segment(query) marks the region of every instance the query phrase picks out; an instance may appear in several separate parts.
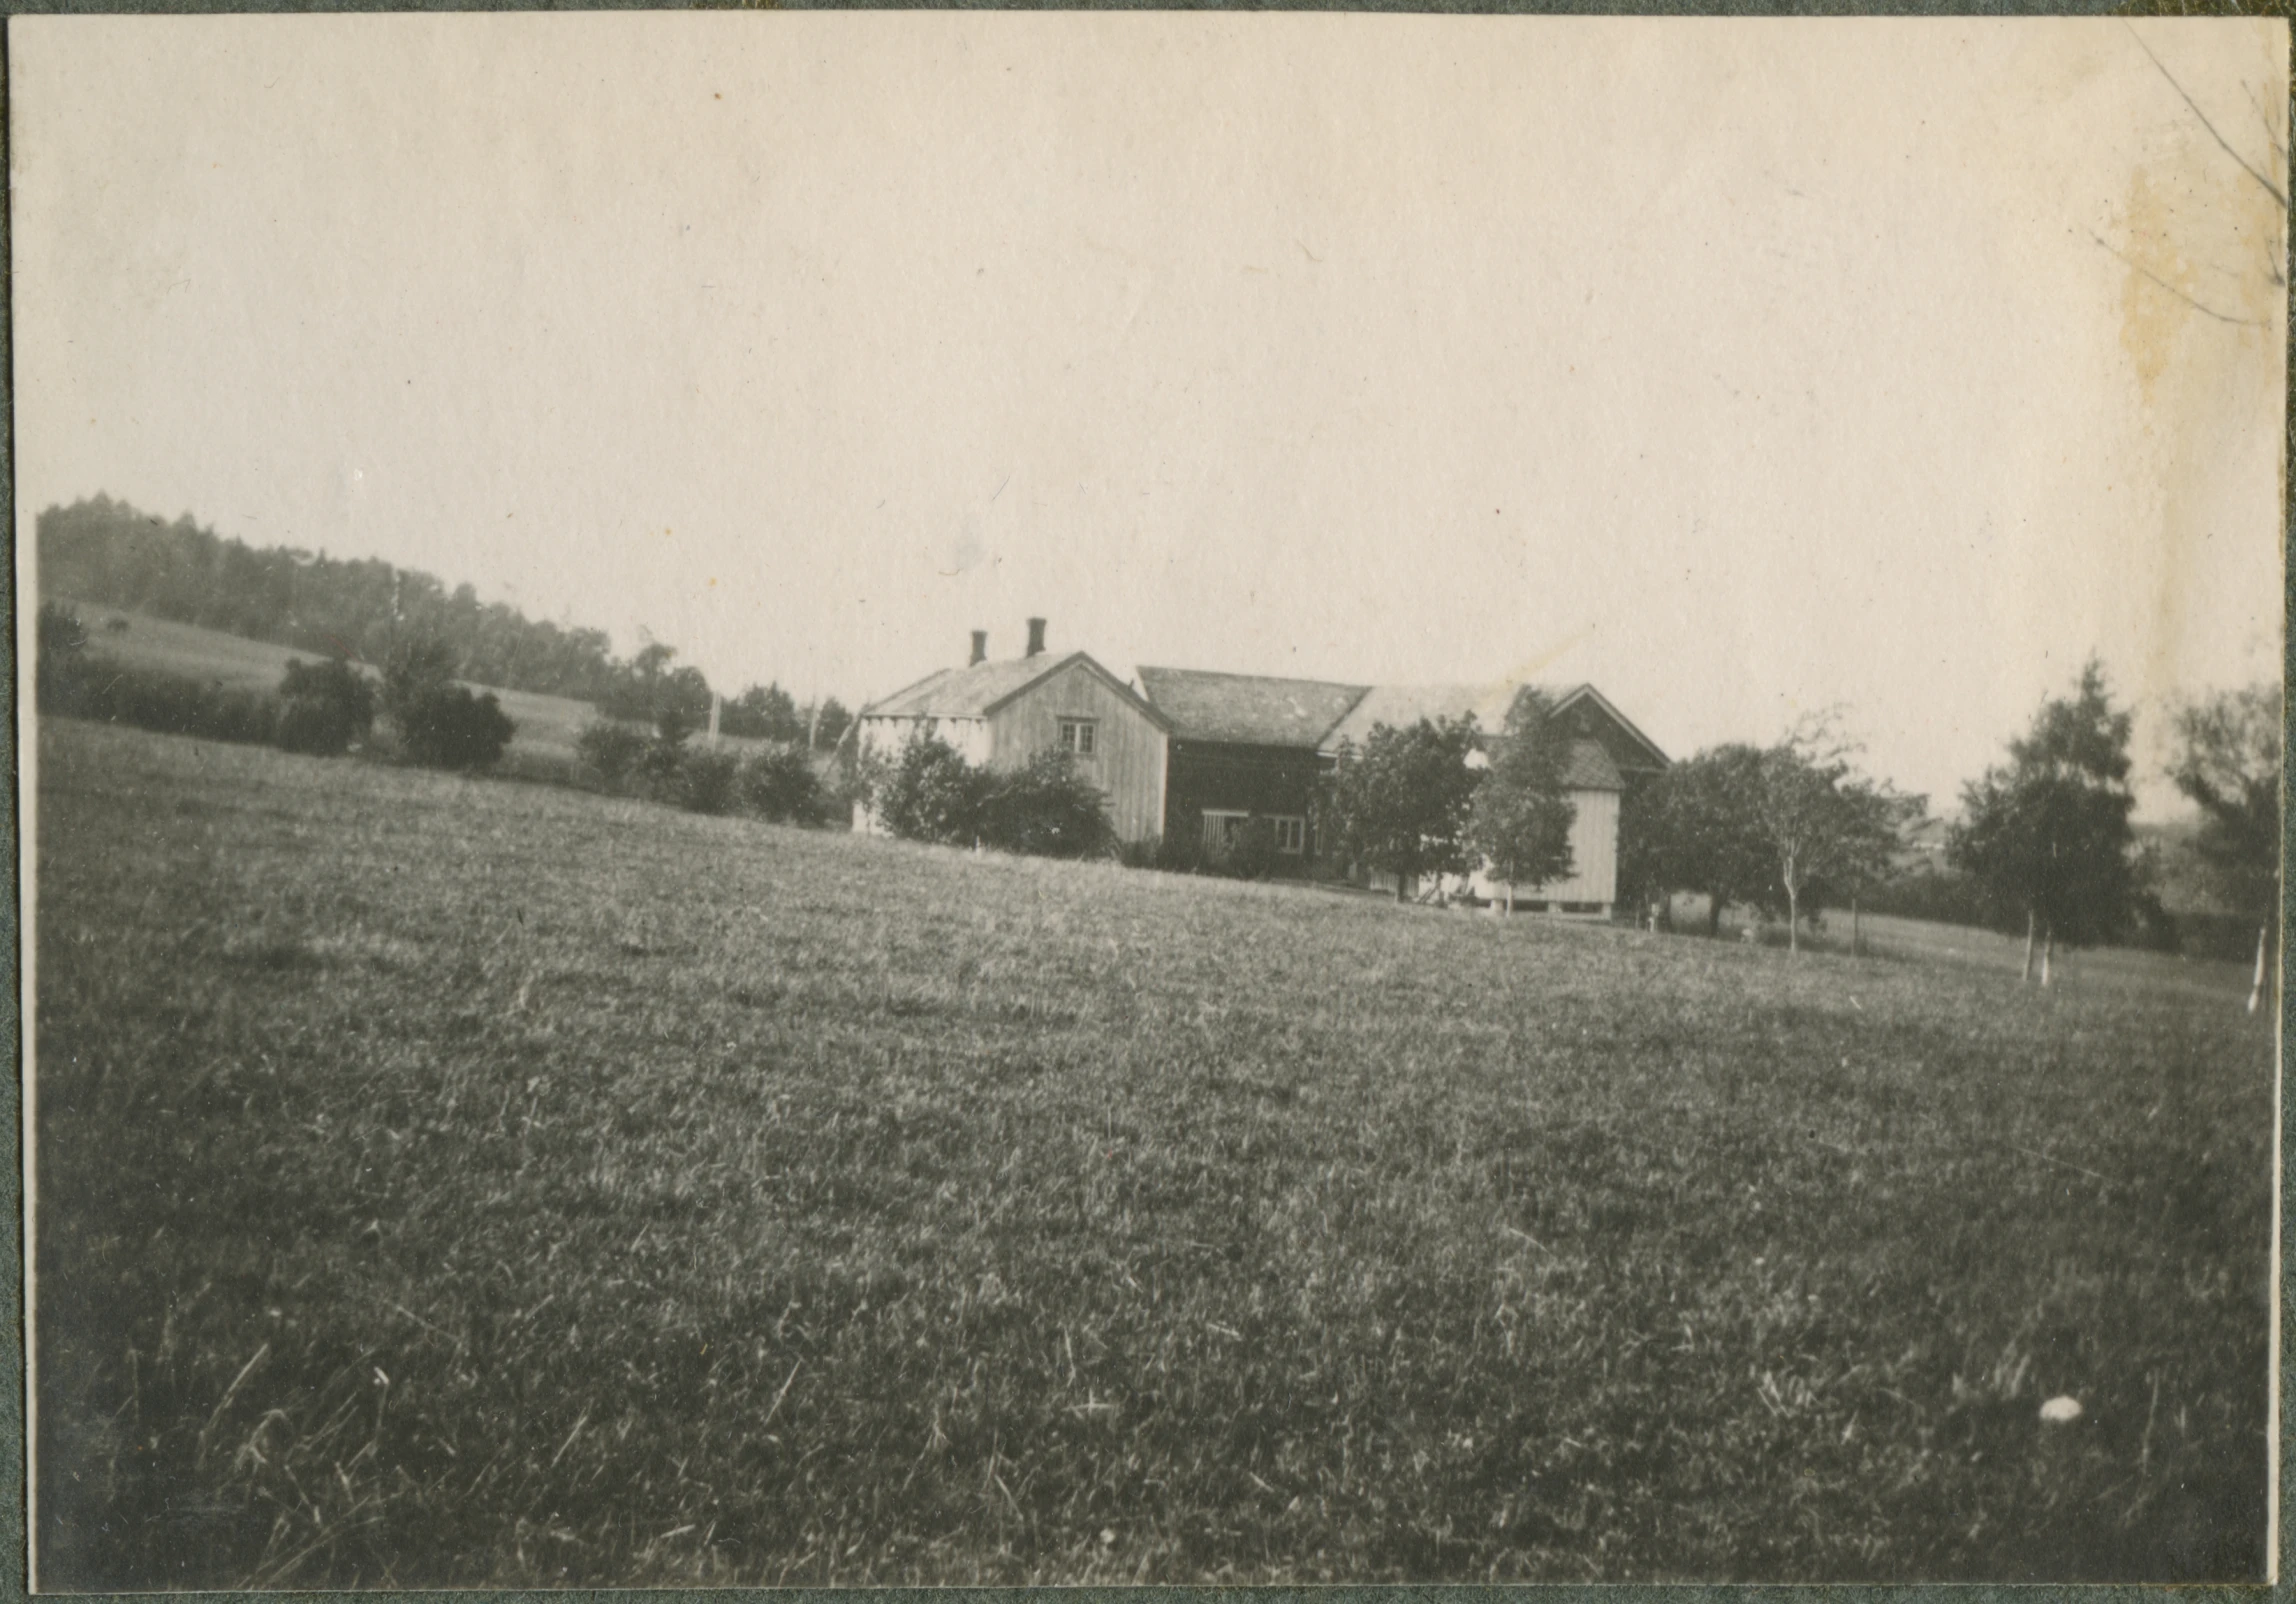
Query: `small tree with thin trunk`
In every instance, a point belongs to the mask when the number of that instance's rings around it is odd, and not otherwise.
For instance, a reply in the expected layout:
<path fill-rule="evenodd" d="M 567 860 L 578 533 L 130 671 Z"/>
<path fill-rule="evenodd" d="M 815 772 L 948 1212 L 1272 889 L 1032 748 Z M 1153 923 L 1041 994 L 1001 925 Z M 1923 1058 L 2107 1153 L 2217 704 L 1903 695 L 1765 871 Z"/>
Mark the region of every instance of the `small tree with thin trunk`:
<path fill-rule="evenodd" d="M 1492 743 L 1491 760 L 1475 787 L 1466 827 L 1466 844 L 1506 886 L 1506 908 L 1512 915 L 1518 883 L 1537 885 L 1566 878 L 1573 868 L 1570 835 L 1577 811 L 1566 790 L 1569 735 L 1553 721 L 1551 702 L 1537 689 L 1525 686 L 1509 709 L 1503 730 Z"/>
<path fill-rule="evenodd" d="M 2038 945 L 2041 983 L 2048 986 L 2056 943 L 2082 945 L 2109 939 L 2127 928 L 2136 907 L 2138 885 L 2130 816 L 2134 800 L 2128 786 L 2131 716 L 2111 704 L 2101 667 L 2093 657 L 2084 668 L 2073 697 L 2045 701 L 2027 735 L 2011 744 L 2009 760 L 1963 788 L 1963 816 L 1949 838 L 1948 859 L 1980 881 L 1994 916 L 2006 927 L 2021 919 L 2026 933 L 2024 976 L 2030 982 Z"/>
<path fill-rule="evenodd" d="M 1408 900 L 1414 882 L 1423 874 L 1463 871 L 1468 863 L 1464 832 L 1477 777 L 1466 761 L 1477 744 L 1477 727 L 1471 715 L 1457 720 L 1423 720 L 1402 729 L 1377 724 L 1361 749 L 1342 748 L 1332 788 L 1345 851 L 1359 862 L 1397 877 L 1397 901 Z"/>
<path fill-rule="evenodd" d="M 2168 773 L 2181 792 L 2202 809 L 2202 827 L 2195 845 L 2218 894 L 2234 911 L 2256 921 L 2259 930 L 2249 1012 L 2259 1009 L 2266 989 L 2267 961 L 2280 902 L 2283 736 L 2281 698 L 2277 686 L 2262 684 L 2184 704 L 2173 715 L 2177 751 Z"/>
<path fill-rule="evenodd" d="M 1896 850 L 1904 825 L 1921 811 L 1921 799 L 1901 796 L 1885 784 L 1856 774 L 1849 759 L 1855 750 L 1837 736 L 1830 716 L 1822 715 L 1806 721 L 1785 739 L 1762 754 L 1756 773 L 1754 808 L 1757 825 L 1775 860 L 1777 886 L 1785 894 L 1790 951 L 1797 951 L 1803 899 L 1815 888 L 1850 886 L 1880 876 Z"/>

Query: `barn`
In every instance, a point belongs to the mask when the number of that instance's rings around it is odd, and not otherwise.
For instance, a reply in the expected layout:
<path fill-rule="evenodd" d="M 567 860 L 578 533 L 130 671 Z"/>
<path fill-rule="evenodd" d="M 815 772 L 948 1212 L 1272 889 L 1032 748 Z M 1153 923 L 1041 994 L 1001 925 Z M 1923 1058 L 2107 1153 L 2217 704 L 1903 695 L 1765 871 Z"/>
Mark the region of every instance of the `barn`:
<path fill-rule="evenodd" d="M 1513 888 L 1517 910 L 1607 917 L 1616 905 L 1620 823 L 1626 796 L 1669 765 L 1665 754 L 1589 683 L 1565 688 L 1544 688 L 1558 722 L 1571 740 L 1565 781 L 1576 810 L 1571 836 L 1573 868 L 1568 879 L 1551 885 Z M 1336 761 L 1343 745 L 1362 746 L 1377 726 L 1406 727 L 1421 719 L 1442 720 L 1473 714 L 1488 739 L 1502 729 L 1520 686 L 1508 683 L 1482 686 L 1375 687 L 1365 694 L 1327 735 L 1320 752 L 1327 761 Z M 1456 886 L 1478 897 L 1505 898 L 1508 888 L 1477 871 Z M 1392 877 L 1373 877 L 1370 883 L 1392 890 Z"/>
<path fill-rule="evenodd" d="M 1169 726 L 1164 716 L 1116 676 L 1081 650 L 1057 657 L 1045 650 L 1045 620 L 1030 618 L 1027 650 L 1020 658 L 990 660 L 985 631 L 974 631 L 968 665 L 937 672 L 861 710 L 854 737 L 861 755 L 894 758 L 918 735 L 938 738 L 978 767 L 1012 770 L 1045 750 L 1063 750 L 1107 798 L 1109 817 L 1119 839 L 1130 844 L 1151 840 L 1162 830 Z M 865 804 L 855 803 L 854 828 L 872 834 L 878 826 Z"/>
<path fill-rule="evenodd" d="M 1396 727 L 1472 714 L 1489 736 L 1501 730 L 1520 684 L 1376 686 L 1142 666 L 1138 678 L 1145 697 L 1168 721 L 1171 750 L 1162 824 L 1167 840 L 1205 861 L 1218 862 L 1231 853 L 1254 819 L 1267 821 L 1278 873 L 1335 873 L 1334 843 L 1319 839 L 1316 796 L 1346 746 L 1361 747 L 1380 724 Z M 1567 780 L 1575 807 L 1572 875 L 1555 885 L 1515 888 L 1518 909 L 1605 916 L 1616 904 L 1619 828 L 1624 799 L 1634 788 L 1669 765 L 1665 754 L 1592 685 L 1548 689 L 1555 715 L 1572 738 Z M 1458 887 L 1479 896 L 1504 896 L 1506 890 L 1475 874 Z"/>
<path fill-rule="evenodd" d="M 1138 676 L 1145 697 L 1167 720 L 1171 731 L 1170 770 L 1163 812 L 1164 837 L 1181 856 L 1218 864 L 1240 846 L 1253 819 L 1265 820 L 1277 871 L 1305 874 L 1328 862 L 1328 844 L 1318 840 L 1315 794 L 1331 763 L 1322 750 L 1327 735 L 1369 691 L 1366 686 L 1142 666 Z"/>

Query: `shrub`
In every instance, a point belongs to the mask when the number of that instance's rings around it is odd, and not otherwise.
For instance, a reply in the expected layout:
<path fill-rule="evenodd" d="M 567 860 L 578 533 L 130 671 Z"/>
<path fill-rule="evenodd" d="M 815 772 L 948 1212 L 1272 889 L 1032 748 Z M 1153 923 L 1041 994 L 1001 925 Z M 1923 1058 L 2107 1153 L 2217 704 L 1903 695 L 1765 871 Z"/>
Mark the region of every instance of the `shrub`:
<path fill-rule="evenodd" d="M 1276 868 L 1279 860 L 1273 820 L 1255 816 L 1247 821 L 1219 866 L 1223 872 L 1235 877 L 1248 880 L 1264 878 Z"/>
<path fill-rule="evenodd" d="M 418 639 L 395 650 L 384 672 L 381 704 L 397 729 L 402 755 L 409 761 L 428 767 L 465 770 L 489 767 L 497 761 L 516 730 L 492 693 L 476 694 L 454 681 L 454 657 L 442 642 Z"/>
<path fill-rule="evenodd" d="M 375 693 L 368 681 L 343 659 L 333 658 L 312 665 L 291 659 L 282 680 L 274 740 L 284 750 L 322 756 L 337 756 L 370 733 L 375 714 Z"/>
<path fill-rule="evenodd" d="M 980 836 L 983 805 L 990 789 L 991 777 L 968 763 L 964 757 L 939 739 L 919 734 L 871 786 L 873 808 L 885 829 L 902 838 L 941 843 L 969 843 Z"/>
<path fill-rule="evenodd" d="M 983 788 L 978 826 L 982 839 L 1005 850 L 1054 857 L 1103 856 L 1113 850 L 1114 836 L 1101 791 L 1077 771 L 1068 753 L 1056 750 L 1041 751 L 1023 768 L 993 776 Z"/>
<path fill-rule="evenodd" d="M 687 811 L 718 816 L 731 810 L 737 795 L 738 761 L 732 754 L 713 750 L 685 753 L 678 773 L 675 800 Z"/>
<path fill-rule="evenodd" d="M 432 692 L 398 717 L 402 749 L 408 760 L 425 766 L 459 770 L 483 769 L 497 763 L 515 732 L 515 722 L 503 713 L 493 693 L 475 694 L 461 685 L 450 685 Z"/>
<path fill-rule="evenodd" d="M 676 802 L 682 798 L 682 769 L 686 759 L 685 743 L 690 733 L 690 724 L 679 709 L 671 707 L 661 711 L 655 721 L 655 731 L 640 757 L 640 766 L 649 794 L 658 800 Z"/>
<path fill-rule="evenodd" d="M 586 725 L 577 736 L 576 747 L 581 761 L 609 789 L 618 788 L 636 766 L 647 747 L 647 737 L 642 731 L 628 724 L 600 718 Z"/>
<path fill-rule="evenodd" d="M 39 711 L 70 716 L 77 712 L 87 676 L 87 631 L 75 612 L 59 603 L 42 603 L 37 616 L 36 705 Z"/>
<path fill-rule="evenodd" d="M 742 769 L 740 779 L 741 796 L 748 807 L 763 818 L 776 822 L 815 822 L 823 813 L 823 791 L 807 754 L 798 744 L 777 742 L 758 751 Z"/>
<path fill-rule="evenodd" d="M 62 659 L 54 671 L 42 673 L 38 687 L 42 713 L 132 725 L 157 732 L 223 742 L 267 743 L 273 739 L 279 710 L 271 697 L 258 693 L 226 690 L 218 684 L 158 672 L 124 669 L 97 656 L 82 660 Z"/>
<path fill-rule="evenodd" d="M 60 602 L 46 602 L 41 605 L 37 617 L 37 647 L 43 657 L 51 653 L 68 655 L 82 651 L 87 646 L 88 638 L 86 628 L 74 610 Z"/>

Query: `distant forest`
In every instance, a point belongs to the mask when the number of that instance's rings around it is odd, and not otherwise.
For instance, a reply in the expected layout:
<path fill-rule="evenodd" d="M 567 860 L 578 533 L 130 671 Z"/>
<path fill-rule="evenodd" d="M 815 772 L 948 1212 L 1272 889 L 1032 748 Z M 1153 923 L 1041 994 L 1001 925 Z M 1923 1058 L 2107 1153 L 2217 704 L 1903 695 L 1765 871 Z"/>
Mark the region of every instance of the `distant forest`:
<path fill-rule="evenodd" d="M 656 643 L 618 660 L 604 631 L 529 619 L 507 603 L 482 603 L 469 583 L 451 588 L 434 575 L 372 559 L 341 560 L 289 547 L 253 547 L 197 525 L 188 514 L 170 523 L 103 495 L 37 516 L 37 558 L 46 595 L 121 608 L 321 654 L 380 664 L 401 640 L 437 639 L 456 656 L 459 677 L 476 684 L 554 695 L 592 703 L 613 717 L 650 720 L 669 710 L 695 725 L 707 718 L 713 690 L 697 668 L 673 665 L 676 649 Z M 729 734 L 834 744 L 850 718 L 833 697 L 822 702 L 816 731 L 811 706 L 801 707 L 777 685 L 750 688 L 724 705 L 720 726 Z"/>

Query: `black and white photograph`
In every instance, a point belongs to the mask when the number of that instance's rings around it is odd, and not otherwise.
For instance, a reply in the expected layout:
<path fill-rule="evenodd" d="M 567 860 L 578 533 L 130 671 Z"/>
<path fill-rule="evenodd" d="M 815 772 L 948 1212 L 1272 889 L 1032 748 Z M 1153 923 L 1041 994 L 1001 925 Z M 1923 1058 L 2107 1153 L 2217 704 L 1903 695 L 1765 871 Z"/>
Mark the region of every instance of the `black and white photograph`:
<path fill-rule="evenodd" d="M 766 11 L 14 17 L 7 28 L 30 1582 L 38 1591 L 1731 1582 L 2265 1582 L 2276 1575 L 2290 34 L 2281 18 L 1845 18 Z"/>

